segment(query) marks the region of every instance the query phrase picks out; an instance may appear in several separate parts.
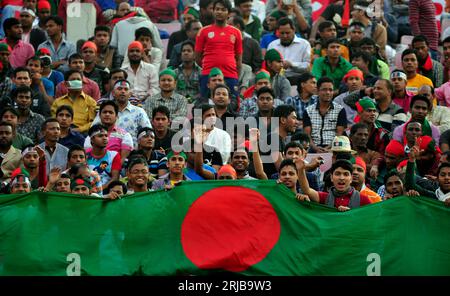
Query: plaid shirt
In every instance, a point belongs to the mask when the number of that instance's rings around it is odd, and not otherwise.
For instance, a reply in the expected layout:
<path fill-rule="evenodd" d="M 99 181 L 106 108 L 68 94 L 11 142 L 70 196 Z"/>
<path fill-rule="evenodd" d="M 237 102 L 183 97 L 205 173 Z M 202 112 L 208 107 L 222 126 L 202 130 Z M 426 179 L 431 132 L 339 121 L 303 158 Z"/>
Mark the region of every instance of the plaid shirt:
<path fill-rule="evenodd" d="M 303 127 L 311 127 L 311 139 L 317 146 L 324 147 L 331 145 L 333 140 L 336 135 L 337 126 L 342 126 L 346 127 L 347 123 L 346 115 L 345 110 L 342 106 L 332 102 L 327 113 L 323 117 L 320 113 L 319 106 L 319 101 L 317 103 L 306 108 L 303 117 Z"/>
<path fill-rule="evenodd" d="M 310 101 L 305 102 L 298 96 L 291 96 L 286 99 L 286 104 L 294 106 L 296 110 L 298 120 L 302 120 L 304 112 L 308 106 L 315 105 L 318 100 L 318 96 L 317 95 L 313 95 L 309 100 Z"/>
<path fill-rule="evenodd" d="M 30 110 L 30 113 L 28 119 L 23 123 L 19 123 L 17 126 L 17 133 L 22 134 L 22 135 L 27 137 L 34 141 L 36 143 L 39 138 L 40 130 L 41 132 L 41 127 L 45 120 L 45 119 L 42 115 L 35 113 Z"/>
<path fill-rule="evenodd" d="M 152 113 L 153 109 L 161 105 L 166 106 L 170 111 L 170 119 L 173 120 L 178 117 L 183 117 L 184 119 L 187 115 L 187 101 L 185 97 L 180 94 L 173 92 L 169 99 L 163 98 L 160 93 L 153 96 L 145 101 L 143 108 L 148 115 L 149 118 L 152 118 Z"/>
<path fill-rule="evenodd" d="M 192 102 L 200 96 L 200 79 L 202 68 L 195 63 L 193 70 L 189 77 L 185 76 L 183 69 L 183 63 L 176 69 L 175 69 L 177 85 L 176 91 L 181 95 L 187 98 L 188 102 Z"/>

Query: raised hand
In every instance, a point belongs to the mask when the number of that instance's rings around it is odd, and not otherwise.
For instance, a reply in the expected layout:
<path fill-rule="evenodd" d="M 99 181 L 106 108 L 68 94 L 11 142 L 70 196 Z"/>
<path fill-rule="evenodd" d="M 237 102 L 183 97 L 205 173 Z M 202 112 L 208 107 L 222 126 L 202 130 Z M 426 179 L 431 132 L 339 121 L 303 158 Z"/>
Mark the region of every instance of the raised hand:
<path fill-rule="evenodd" d="M 62 171 L 59 167 L 55 167 L 51 169 L 48 180 L 49 183 L 54 184 L 57 182 L 60 177 L 61 171 Z"/>

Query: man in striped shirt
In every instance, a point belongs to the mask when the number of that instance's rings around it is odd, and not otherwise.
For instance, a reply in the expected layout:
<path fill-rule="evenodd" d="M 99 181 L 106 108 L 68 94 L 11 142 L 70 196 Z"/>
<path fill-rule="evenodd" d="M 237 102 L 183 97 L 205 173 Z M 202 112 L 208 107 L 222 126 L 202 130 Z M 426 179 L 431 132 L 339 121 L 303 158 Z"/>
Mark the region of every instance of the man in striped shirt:
<path fill-rule="evenodd" d="M 421 35 L 425 35 L 429 42 L 429 46 L 431 50 L 431 57 L 435 60 L 440 60 L 440 55 L 438 51 L 438 41 L 439 35 L 436 21 L 434 21 L 436 16 L 436 9 L 434 4 L 432 0 L 409 0 L 409 17 L 412 34 L 413 36 Z"/>

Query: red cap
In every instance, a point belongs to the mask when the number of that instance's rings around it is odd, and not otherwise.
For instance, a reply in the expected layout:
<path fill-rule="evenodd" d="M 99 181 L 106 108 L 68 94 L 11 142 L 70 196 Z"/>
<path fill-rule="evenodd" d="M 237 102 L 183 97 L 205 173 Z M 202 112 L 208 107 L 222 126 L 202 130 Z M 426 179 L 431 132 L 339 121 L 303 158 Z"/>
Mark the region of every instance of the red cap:
<path fill-rule="evenodd" d="M 51 56 L 51 55 L 50 51 L 46 48 L 42 48 L 38 50 L 38 55 L 41 56 L 45 55 L 50 56 Z"/>
<path fill-rule="evenodd" d="M 366 173 L 366 164 L 364 160 L 360 157 L 356 157 L 355 160 L 355 165 L 357 165 L 363 168 Z"/>
<path fill-rule="evenodd" d="M 129 50 L 133 48 L 139 48 L 142 52 L 144 49 L 142 43 L 138 41 L 134 41 L 130 43 L 128 47 L 128 51 Z"/>
<path fill-rule="evenodd" d="M 82 52 L 85 48 L 90 48 L 94 50 L 96 53 L 97 51 L 97 47 L 95 43 L 91 41 L 86 41 L 81 48 Z"/>
<path fill-rule="evenodd" d="M 347 73 L 343 78 L 344 82 L 346 82 L 349 77 L 359 77 L 361 81 L 364 81 L 364 75 L 362 71 L 358 69 L 352 69 L 347 72 Z"/>
<path fill-rule="evenodd" d="M 236 178 L 237 178 L 237 174 L 235 170 L 231 165 L 228 164 L 223 166 L 219 169 L 218 174 L 218 176 L 222 175 L 224 173 L 228 173 L 232 175 Z"/>
<path fill-rule="evenodd" d="M 392 140 L 386 147 L 385 152 L 394 155 L 398 157 L 403 157 L 405 156 L 404 149 L 404 145 L 399 142 L 395 140 Z"/>
<path fill-rule="evenodd" d="M 51 7 L 51 6 L 49 2 L 45 0 L 40 0 L 37 4 L 37 9 L 38 11 L 42 9 L 49 9 L 50 11 Z"/>

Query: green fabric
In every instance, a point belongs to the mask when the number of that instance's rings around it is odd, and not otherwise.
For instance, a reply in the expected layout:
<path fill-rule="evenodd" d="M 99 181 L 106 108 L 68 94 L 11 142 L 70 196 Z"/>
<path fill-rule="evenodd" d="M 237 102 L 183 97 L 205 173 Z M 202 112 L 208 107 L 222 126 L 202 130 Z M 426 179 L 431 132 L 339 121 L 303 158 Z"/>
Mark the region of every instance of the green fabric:
<path fill-rule="evenodd" d="M 286 17 L 287 16 L 285 12 L 283 11 L 278 10 L 274 10 L 270 15 L 272 17 L 276 18 L 278 20 L 283 17 Z"/>
<path fill-rule="evenodd" d="M 4 52 L 2 51 L 8 51 L 8 44 L 4 43 L 0 43 L 0 51 Z"/>
<path fill-rule="evenodd" d="M 277 61 L 282 61 L 282 56 L 280 52 L 275 49 L 271 49 L 267 51 L 264 57 L 265 60 L 270 62 Z"/>
<path fill-rule="evenodd" d="M 366 110 L 370 108 L 372 109 L 376 109 L 376 106 L 371 99 L 367 98 L 364 98 L 360 100 L 359 101 L 360 106 L 364 109 L 362 110 Z"/>
<path fill-rule="evenodd" d="M 348 71 L 353 68 L 352 64 L 347 61 L 343 58 L 339 56 L 339 61 L 338 66 L 334 69 L 332 69 L 330 63 L 329 65 L 328 57 L 322 57 L 315 59 L 312 68 L 312 73 L 316 78 L 317 80 L 325 76 L 331 78 L 334 82 L 334 88 L 339 89 L 340 84 L 343 78 Z"/>
<path fill-rule="evenodd" d="M 170 68 L 167 68 L 165 69 L 159 73 L 159 75 L 160 79 L 163 75 L 168 75 L 172 76 L 175 80 L 177 79 L 177 75 L 176 75 L 175 71 Z"/>
<path fill-rule="evenodd" d="M 27 195 L 0 195 L 0 275 L 67 275 L 74 253 L 79 254 L 81 275 L 203 275 L 223 270 L 213 263 L 214 269 L 200 269 L 188 259 L 181 241 L 182 226 L 190 209 L 208 193 L 222 186 L 251 190 L 262 195 L 275 211 L 280 227 L 278 239 L 265 257 L 240 273 L 246 275 L 366 275 L 374 256 L 380 256 L 380 275 L 450 275 L 450 236 L 446 233 L 450 226 L 450 208 L 435 200 L 419 197 L 400 197 L 345 212 L 314 203 L 298 202 L 291 191 L 274 181 L 197 181 L 185 182 L 171 190 L 137 194 L 113 201 L 106 201 L 92 197 L 81 197 L 69 194 L 34 192 Z M 242 254 L 238 252 L 231 252 L 223 255 L 218 264 Z M 212 217 L 218 214 L 218 208 L 212 206 L 208 213 Z M 225 230 L 248 226 L 244 224 L 224 227 Z M 222 198 L 226 199 L 230 196 L 224 191 Z"/>
<path fill-rule="evenodd" d="M 219 68 L 215 67 L 211 69 L 209 75 L 208 73 L 208 78 L 209 78 L 220 75 L 220 76 L 224 76 L 222 71 Z"/>
<path fill-rule="evenodd" d="M 185 14 L 189 14 L 193 16 L 197 19 L 199 19 L 200 16 L 198 11 L 195 8 L 191 7 L 185 12 Z"/>
<path fill-rule="evenodd" d="M 262 79 L 265 79 L 270 80 L 270 74 L 268 72 L 264 71 L 261 71 L 257 73 L 255 77 L 255 83 Z"/>
<path fill-rule="evenodd" d="M 32 140 L 29 138 L 20 134 L 16 134 L 16 135 L 13 139 L 12 146 L 17 149 L 22 150 L 26 147 L 34 144 Z"/>
<path fill-rule="evenodd" d="M 245 29 L 244 31 L 249 34 L 252 38 L 259 42 L 261 38 L 262 30 L 263 30 L 261 22 L 257 16 L 253 15 L 250 16 L 254 19 L 253 20 L 252 22 L 245 25 Z"/>

